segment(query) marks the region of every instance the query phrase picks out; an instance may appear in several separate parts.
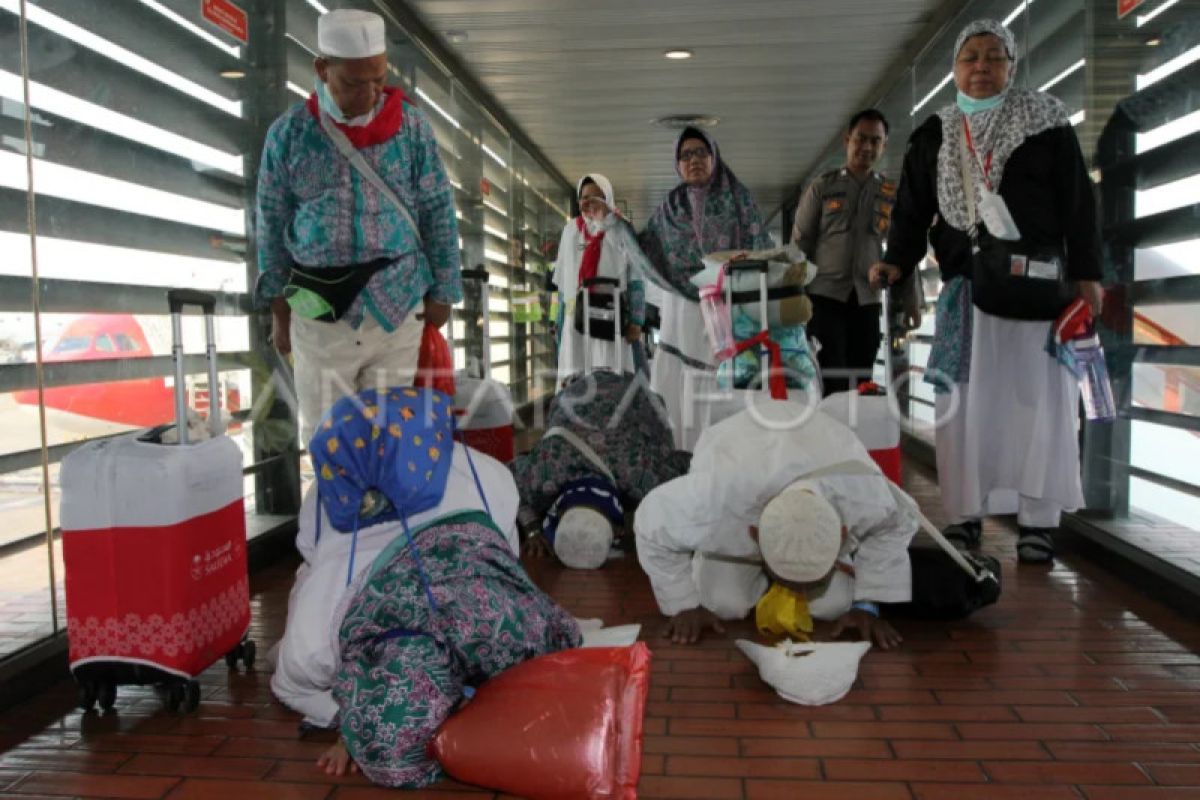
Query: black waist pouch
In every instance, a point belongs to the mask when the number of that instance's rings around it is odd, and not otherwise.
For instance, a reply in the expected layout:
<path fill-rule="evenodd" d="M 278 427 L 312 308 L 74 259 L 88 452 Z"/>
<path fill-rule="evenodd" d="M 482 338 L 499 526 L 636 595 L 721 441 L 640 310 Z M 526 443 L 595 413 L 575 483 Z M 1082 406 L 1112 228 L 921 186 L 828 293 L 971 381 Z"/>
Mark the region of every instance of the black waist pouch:
<path fill-rule="evenodd" d="M 1032 245 L 1023 241 L 1000 240 L 981 229 L 979 234 L 978 249 L 972 256 L 972 299 L 975 306 L 986 313 L 1003 318 L 1026 320 L 1054 320 L 1078 295 L 1077 284 L 1066 279 L 1066 257 L 1062 247 Z"/>
<path fill-rule="evenodd" d="M 306 318 L 324 322 L 335 322 L 343 317 L 374 274 L 391 264 L 393 260 L 389 258 L 380 258 L 367 263 L 344 266 L 312 268 L 292 266 L 290 282 L 284 287 L 283 295 L 294 312 Z"/>

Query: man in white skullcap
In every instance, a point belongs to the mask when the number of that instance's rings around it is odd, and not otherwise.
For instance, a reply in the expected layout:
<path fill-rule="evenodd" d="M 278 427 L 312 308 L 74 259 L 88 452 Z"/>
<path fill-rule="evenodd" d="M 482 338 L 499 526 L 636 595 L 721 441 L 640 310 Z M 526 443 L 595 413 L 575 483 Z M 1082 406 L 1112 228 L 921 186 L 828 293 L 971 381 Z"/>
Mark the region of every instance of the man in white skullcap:
<path fill-rule="evenodd" d="M 759 398 L 743 411 L 706 430 L 698 442 L 688 474 L 659 486 L 646 497 L 636 513 L 635 528 L 638 554 L 662 613 L 670 619 L 663 633 L 677 643 L 695 642 L 706 627 L 722 631 L 721 620 L 743 619 L 764 597 L 772 583 L 806 596 L 808 611 L 814 619 L 834 621 L 832 636 L 856 628 L 862 638 L 886 649 L 901 642 L 897 631 L 880 618 L 879 604 L 911 600 L 911 573 L 907 550 L 918 524 L 916 503 L 884 477 L 852 430 L 826 414 L 800 403 Z"/>
<path fill-rule="evenodd" d="M 384 19 L 371 12 L 339 8 L 318 19 L 315 91 L 276 120 L 267 134 L 258 177 L 256 239 L 259 275 L 254 294 L 256 306 L 272 310 L 272 338 L 280 354 L 293 354 L 302 441 L 307 443 L 323 411 L 341 397 L 369 387 L 409 385 L 415 375 L 423 320 L 441 327 L 462 295 L 461 270 L 453 195 L 429 121 L 400 88 L 386 86 L 388 70 Z"/>

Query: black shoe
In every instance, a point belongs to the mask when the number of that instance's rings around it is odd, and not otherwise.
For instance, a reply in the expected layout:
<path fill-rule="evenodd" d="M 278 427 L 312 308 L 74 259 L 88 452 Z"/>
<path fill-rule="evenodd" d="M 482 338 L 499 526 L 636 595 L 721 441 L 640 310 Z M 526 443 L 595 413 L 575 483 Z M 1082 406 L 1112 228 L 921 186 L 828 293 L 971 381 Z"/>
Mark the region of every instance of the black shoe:
<path fill-rule="evenodd" d="M 1017 552 L 1019 561 L 1023 563 L 1038 564 L 1045 564 L 1053 561 L 1055 554 L 1052 537 L 1055 529 L 1051 528 L 1037 528 L 1020 526 L 1017 544 Z"/>
<path fill-rule="evenodd" d="M 943 531 L 944 537 L 960 551 L 964 551 L 976 549 L 980 546 L 982 534 L 982 520 L 974 519 L 947 526 Z"/>

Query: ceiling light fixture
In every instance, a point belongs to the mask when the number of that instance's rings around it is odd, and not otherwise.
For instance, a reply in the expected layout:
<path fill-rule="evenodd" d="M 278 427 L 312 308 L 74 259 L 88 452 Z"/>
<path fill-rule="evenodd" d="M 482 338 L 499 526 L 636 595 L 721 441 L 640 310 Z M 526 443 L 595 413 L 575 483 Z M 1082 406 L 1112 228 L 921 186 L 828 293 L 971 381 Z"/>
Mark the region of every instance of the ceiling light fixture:
<path fill-rule="evenodd" d="M 677 114 L 662 117 L 652 120 L 652 124 L 669 129 L 678 130 L 690 127 L 706 128 L 716 126 L 720 121 L 720 117 L 714 115 L 694 114 Z"/>
<path fill-rule="evenodd" d="M 1146 46 L 1155 47 L 1162 45 L 1162 39 L 1158 36 L 1154 36 L 1145 42 Z"/>
<path fill-rule="evenodd" d="M 231 69 L 227 70 L 224 70 L 219 73 L 220 76 L 227 79 L 236 80 L 245 78 L 246 75 L 244 71 L 235 69 Z"/>
<path fill-rule="evenodd" d="M 694 54 L 692 50 L 686 49 L 670 49 L 664 52 L 664 57 L 671 60 L 683 60 L 692 58 Z"/>
<path fill-rule="evenodd" d="M 468 32 L 461 30 L 446 30 L 444 36 L 449 43 L 458 44 L 465 43 L 468 39 Z"/>

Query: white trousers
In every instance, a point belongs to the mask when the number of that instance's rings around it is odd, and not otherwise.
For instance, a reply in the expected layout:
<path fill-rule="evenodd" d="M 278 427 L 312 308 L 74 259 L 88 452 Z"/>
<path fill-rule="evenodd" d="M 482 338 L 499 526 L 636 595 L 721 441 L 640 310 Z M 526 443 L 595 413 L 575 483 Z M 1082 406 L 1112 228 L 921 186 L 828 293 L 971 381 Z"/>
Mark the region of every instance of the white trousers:
<path fill-rule="evenodd" d="M 357 331 L 343 320 L 333 323 L 314 321 L 293 315 L 290 327 L 302 446 L 307 446 L 323 413 L 339 399 L 370 388 L 411 385 L 416 373 L 423 322 L 411 312 L 394 332 L 388 333 L 368 313 Z"/>

